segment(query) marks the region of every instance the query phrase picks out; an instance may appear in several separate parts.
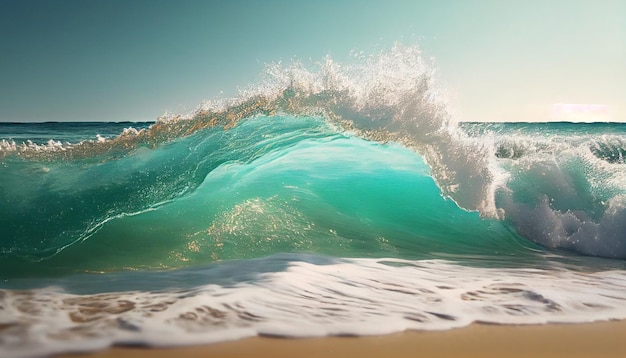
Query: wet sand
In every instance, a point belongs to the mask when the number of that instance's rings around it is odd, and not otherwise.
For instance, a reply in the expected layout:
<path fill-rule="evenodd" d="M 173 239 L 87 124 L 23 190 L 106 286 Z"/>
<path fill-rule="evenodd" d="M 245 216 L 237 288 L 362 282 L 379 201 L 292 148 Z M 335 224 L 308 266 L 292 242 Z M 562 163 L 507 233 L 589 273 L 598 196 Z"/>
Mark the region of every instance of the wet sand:
<path fill-rule="evenodd" d="M 171 348 L 157 348 L 115 347 L 94 353 L 63 355 L 59 357 L 111 358 L 116 357 L 134 358 L 147 357 L 170 357 L 185 358 L 208 357 L 245 357 L 249 356 L 274 358 L 285 357 L 418 357 L 562 357 L 626 357 L 626 320 L 583 324 L 558 324 L 523 326 L 511 326 L 475 324 L 465 328 L 443 331 L 412 331 L 382 336 L 360 337 L 339 337 L 296 339 L 257 337 L 228 342 L 206 345 Z"/>

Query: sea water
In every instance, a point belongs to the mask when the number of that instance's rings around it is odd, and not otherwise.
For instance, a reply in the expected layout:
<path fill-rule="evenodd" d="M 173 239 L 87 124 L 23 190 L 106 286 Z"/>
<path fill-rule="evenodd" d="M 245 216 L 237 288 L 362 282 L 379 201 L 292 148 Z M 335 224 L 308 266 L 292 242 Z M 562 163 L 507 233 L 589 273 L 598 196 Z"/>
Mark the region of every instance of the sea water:
<path fill-rule="evenodd" d="M 626 318 L 626 125 L 614 123 L 456 123 L 434 78 L 434 72 L 415 47 L 396 46 L 389 52 L 355 58 L 352 63 L 336 64 L 329 58 L 312 70 L 299 63 L 270 65 L 260 80 L 234 99 L 203 103 L 191 114 L 161 117 L 154 123 L 0 123 L 0 351 L 3 357 L 26 357 L 104 348 L 114 344 L 169 346 L 215 342 L 259 335 L 294 337 L 383 334 L 408 330 L 440 330 L 466 326 L 474 322 L 513 324 L 573 323 Z"/>

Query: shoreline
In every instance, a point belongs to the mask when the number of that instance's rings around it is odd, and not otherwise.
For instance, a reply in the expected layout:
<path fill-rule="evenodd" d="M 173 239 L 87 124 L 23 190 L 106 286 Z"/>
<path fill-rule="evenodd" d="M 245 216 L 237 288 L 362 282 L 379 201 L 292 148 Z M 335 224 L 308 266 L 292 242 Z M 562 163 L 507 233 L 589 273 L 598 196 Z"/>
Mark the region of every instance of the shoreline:
<path fill-rule="evenodd" d="M 247 356 L 280 358 L 285 357 L 339 357 L 356 356 L 360 358 L 375 357 L 413 357 L 417 355 L 425 357 L 569 357 L 626 357 L 626 320 L 588 323 L 532 325 L 496 325 L 476 323 L 467 327 L 442 331 L 407 331 L 388 335 L 351 337 L 291 338 L 255 337 L 212 344 L 166 348 L 134 347 L 114 347 L 90 353 L 72 353 L 56 355 L 57 358 L 104 358 L 123 357 L 127 358 L 152 357 L 162 358 L 175 356 L 181 358 L 212 357 L 238 357 Z"/>

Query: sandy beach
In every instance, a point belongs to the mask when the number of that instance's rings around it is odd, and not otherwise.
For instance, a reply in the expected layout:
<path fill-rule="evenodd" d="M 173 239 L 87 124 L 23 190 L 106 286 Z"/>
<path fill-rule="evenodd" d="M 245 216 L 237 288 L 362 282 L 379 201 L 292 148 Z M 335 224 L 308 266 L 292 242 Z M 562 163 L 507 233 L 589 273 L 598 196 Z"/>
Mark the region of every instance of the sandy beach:
<path fill-rule="evenodd" d="M 479 324 L 474 324 L 466 328 L 444 331 L 405 332 L 391 335 L 366 337 L 337 337 L 302 339 L 291 339 L 258 337 L 209 345 L 159 349 L 127 347 L 114 347 L 106 350 L 88 354 L 61 355 L 60 358 L 80 357 L 91 358 L 128 357 L 178 357 L 182 358 L 207 357 L 240 357 L 249 356 L 278 358 L 283 357 L 411 357 L 419 356 L 428 357 L 618 357 L 626 357 L 626 321 L 612 321 L 584 324 L 558 324 L 523 326 L 510 326 Z"/>

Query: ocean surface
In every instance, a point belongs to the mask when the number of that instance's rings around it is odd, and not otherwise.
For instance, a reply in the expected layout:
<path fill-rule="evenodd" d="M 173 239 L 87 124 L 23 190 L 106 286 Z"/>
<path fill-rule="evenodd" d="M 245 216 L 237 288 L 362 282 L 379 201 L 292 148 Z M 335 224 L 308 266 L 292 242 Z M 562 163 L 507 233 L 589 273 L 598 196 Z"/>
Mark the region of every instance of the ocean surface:
<path fill-rule="evenodd" d="M 299 63 L 269 65 L 258 81 L 235 98 L 205 102 L 190 114 L 164 116 L 152 123 L 0 123 L 0 357 L 28 357 L 100 349 L 115 344 L 170 346 L 216 342 L 260 335 L 294 337 L 385 334 L 407 330 L 444 330 L 481 322 L 496 324 L 576 323 L 626 318 L 626 124 L 606 123 L 457 123 L 434 77 L 434 70 L 415 47 L 396 47 L 387 53 L 356 57 L 352 63 L 338 64 L 328 58 L 311 69 Z"/>

